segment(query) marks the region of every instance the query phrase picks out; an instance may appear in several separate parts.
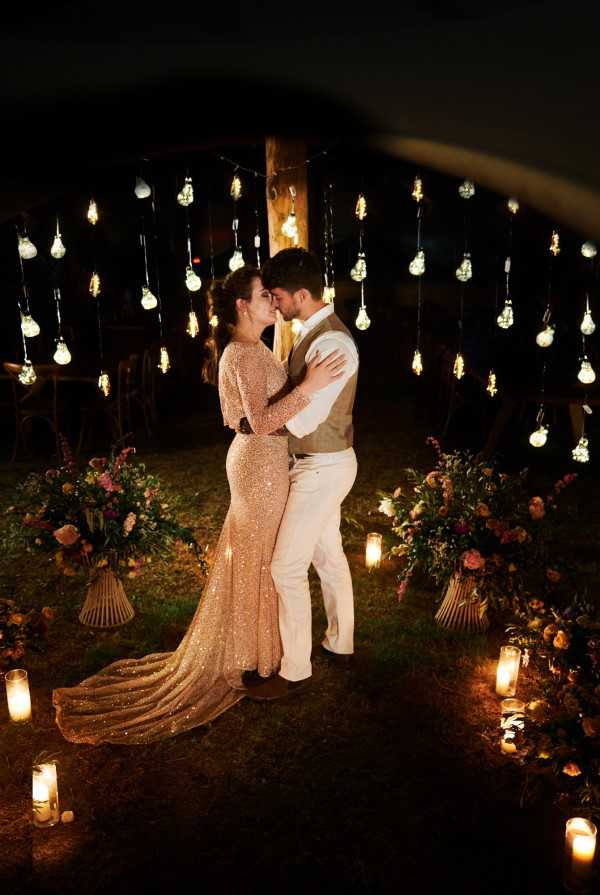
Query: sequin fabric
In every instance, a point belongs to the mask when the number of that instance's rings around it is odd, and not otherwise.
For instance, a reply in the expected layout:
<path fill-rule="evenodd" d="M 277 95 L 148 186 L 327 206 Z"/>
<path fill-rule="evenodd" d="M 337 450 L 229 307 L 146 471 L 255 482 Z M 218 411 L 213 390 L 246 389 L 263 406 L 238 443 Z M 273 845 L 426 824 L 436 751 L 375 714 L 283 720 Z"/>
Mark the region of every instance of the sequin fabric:
<path fill-rule="evenodd" d="M 225 425 L 237 430 L 242 416 L 246 416 L 257 435 L 236 434 L 227 453 L 226 468 L 232 500 L 215 551 L 212 568 L 197 609 L 184 637 L 175 652 L 150 654 L 142 658 L 118 660 L 74 687 L 55 689 L 53 695 L 57 723 L 66 740 L 79 743 L 141 744 L 163 739 L 211 721 L 246 695 L 240 678 L 243 670 L 256 669 L 265 678 L 278 669 L 281 656 L 276 593 L 270 573 L 270 563 L 289 488 L 287 438 L 267 433 L 275 431 L 310 402 L 296 388 L 279 398 L 287 389 L 286 371 L 264 344 L 232 343 L 225 348 L 219 368 L 219 392 Z"/>

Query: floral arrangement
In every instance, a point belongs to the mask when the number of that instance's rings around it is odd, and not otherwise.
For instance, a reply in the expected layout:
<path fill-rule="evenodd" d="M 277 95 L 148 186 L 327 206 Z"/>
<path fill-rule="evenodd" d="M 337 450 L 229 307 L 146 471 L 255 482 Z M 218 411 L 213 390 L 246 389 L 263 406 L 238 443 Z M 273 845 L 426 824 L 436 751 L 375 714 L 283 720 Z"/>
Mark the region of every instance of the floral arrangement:
<path fill-rule="evenodd" d="M 532 594 L 544 596 L 560 582 L 567 567 L 551 549 L 560 527 L 557 510 L 560 493 L 577 478 L 575 474 L 566 474 L 554 487 L 552 495 L 529 497 L 526 486 L 526 472 L 516 476 L 498 473 L 490 463 L 477 459 L 467 451 L 442 452 L 438 440 L 430 437 L 427 441 L 436 453 L 436 466 L 425 474 L 408 468 L 409 489 L 398 488 L 391 494 L 380 492 L 379 510 L 392 519 L 392 532 L 398 542 L 390 550 L 392 555 L 404 557 L 404 567 L 397 593 L 401 600 L 416 566 L 428 572 L 437 583 L 446 583 L 454 573 L 470 577 L 482 597 L 505 607 Z"/>
<path fill-rule="evenodd" d="M 49 626 L 54 617 L 54 612 L 51 607 L 45 607 L 40 611 L 33 609 L 25 613 L 14 600 L 6 598 L 0 598 L 0 669 L 4 671 L 10 668 L 11 664 L 22 659 L 28 648 L 39 651 Z"/>
<path fill-rule="evenodd" d="M 53 555 L 56 565 L 65 576 L 74 576 L 79 571 L 88 571 L 119 565 L 126 567 L 128 578 L 137 577 L 154 556 L 167 556 L 177 542 L 182 542 L 193 548 L 202 563 L 201 550 L 190 529 L 182 526 L 168 514 L 170 504 L 164 497 L 158 477 L 147 473 L 144 464 L 132 460 L 133 447 L 126 447 L 117 452 L 113 449 L 109 457 L 92 458 L 85 470 L 78 471 L 65 438 L 61 440 L 64 464 L 59 468 L 48 469 L 44 474 L 31 474 L 19 488 L 16 505 L 11 508 L 18 533 L 26 542 L 29 549 Z"/>
<path fill-rule="evenodd" d="M 533 662 L 541 688 L 540 698 L 529 703 L 520 756 L 533 772 L 554 775 L 562 797 L 600 817 L 600 613 L 595 606 L 575 597 L 566 608 L 559 610 L 538 599 L 531 600 L 517 615 L 515 623 L 508 628 L 511 641 L 526 651 L 527 663 Z"/>

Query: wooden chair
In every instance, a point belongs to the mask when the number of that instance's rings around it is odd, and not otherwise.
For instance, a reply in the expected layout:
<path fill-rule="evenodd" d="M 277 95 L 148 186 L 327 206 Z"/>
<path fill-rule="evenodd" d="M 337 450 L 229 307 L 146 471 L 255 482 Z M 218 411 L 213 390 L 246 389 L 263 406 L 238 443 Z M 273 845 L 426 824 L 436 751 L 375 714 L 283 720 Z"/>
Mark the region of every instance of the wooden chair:
<path fill-rule="evenodd" d="M 54 435 L 57 457 L 60 458 L 59 430 L 58 373 L 60 368 L 56 365 L 35 365 L 37 379 L 31 386 L 24 385 L 17 379 L 22 369 L 22 364 L 3 362 L 3 368 L 11 379 L 15 420 L 15 439 L 10 462 L 15 462 L 20 443 L 26 451 L 30 448 L 30 435 L 34 420 L 39 419 L 48 425 Z"/>

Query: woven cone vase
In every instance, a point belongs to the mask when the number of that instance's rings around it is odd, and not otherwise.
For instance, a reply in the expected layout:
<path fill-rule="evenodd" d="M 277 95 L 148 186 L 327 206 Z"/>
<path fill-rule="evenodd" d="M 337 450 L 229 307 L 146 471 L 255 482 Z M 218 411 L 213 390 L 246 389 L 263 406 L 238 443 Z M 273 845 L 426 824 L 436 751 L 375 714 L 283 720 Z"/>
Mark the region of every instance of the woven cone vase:
<path fill-rule="evenodd" d="M 443 600 L 435 617 L 435 621 L 439 626 L 452 630 L 470 632 L 484 632 L 489 626 L 489 620 L 487 616 L 487 601 L 475 594 L 475 586 L 473 579 L 454 573 L 449 580 Z"/>
<path fill-rule="evenodd" d="M 120 626 L 130 621 L 134 616 L 134 610 L 125 593 L 122 583 L 111 568 L 103 568 L 90 581 L 87 592 L 86 599 L 79 616 L 80 622 L 86 626 L 101 628 L 110 628 Z"/>

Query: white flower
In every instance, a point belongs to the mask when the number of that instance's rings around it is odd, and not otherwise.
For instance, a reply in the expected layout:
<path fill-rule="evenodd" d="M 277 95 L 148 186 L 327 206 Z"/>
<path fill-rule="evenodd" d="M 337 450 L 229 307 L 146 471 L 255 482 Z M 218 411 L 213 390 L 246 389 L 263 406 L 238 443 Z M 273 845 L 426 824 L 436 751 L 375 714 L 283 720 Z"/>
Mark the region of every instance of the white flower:
<path fill-rule="evenodd" d="M 393 517 L 395 516 L 395 512 L 393 502 L 390 498 L 384 498 L 380 503 L 379 508 L 379 512 L 384 513 L 386 516 Z"/>

